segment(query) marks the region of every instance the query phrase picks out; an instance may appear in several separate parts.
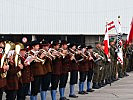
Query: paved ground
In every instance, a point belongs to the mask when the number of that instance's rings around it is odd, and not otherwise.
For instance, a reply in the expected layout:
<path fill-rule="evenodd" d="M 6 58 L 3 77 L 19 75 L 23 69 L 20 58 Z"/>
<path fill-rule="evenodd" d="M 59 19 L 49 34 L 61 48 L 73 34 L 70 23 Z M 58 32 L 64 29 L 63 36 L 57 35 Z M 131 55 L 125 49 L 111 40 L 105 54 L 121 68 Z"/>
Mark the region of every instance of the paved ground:
<path fill-rule="evenodd" d="M 113 83 L 112 82 L 112 86 L 108 85 L 100 89 L 96 90 L 95 91 L 95 92 L 84 95 L 79 95 L 78 92 L 78 84 L 76 87 L 76 92 L 79 97 L 78 99 L 71 99 L 70 97 L 70 100 L 133 100 L 133 72 L 132 72 L 128 74 L 130 75 L 130 76 L 123 78 Z M 66 94 L 65 94 L 68 98 L 69 90 L 69 84 L 68 83 L 66 90 Z M 47 100 L 51 100 L 50 96 L 50 92 L 48 90 L 48 95 Z M 59 92 L 57 92 L 57 97 L 59 100 Z M 40 100 L 40 96 L 38 94 L 38 100 Z M 26 99 L 29 100 L 29 98 Z"/>

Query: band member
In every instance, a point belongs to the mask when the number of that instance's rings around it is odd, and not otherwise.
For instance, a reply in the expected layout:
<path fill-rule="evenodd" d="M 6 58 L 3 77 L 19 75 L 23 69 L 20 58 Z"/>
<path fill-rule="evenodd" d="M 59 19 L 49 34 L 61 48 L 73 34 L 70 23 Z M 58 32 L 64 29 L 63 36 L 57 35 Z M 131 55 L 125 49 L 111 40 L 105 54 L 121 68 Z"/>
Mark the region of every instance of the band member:
<path fill-rule="evenodd" d="M 20 57 L 21 61 L 21 62 L 23 65 L 24 66 L 22 70 L 21 69 L 22 77 L 22 84 L 23 82 L 22 86 L 18 91 L 17 96 L 17 100 L 25 100 L 27 95 L 29 95 L 29 92 L 28 94 L 30 87 L 30 82 L 33 81 L 33 76 L 31 71 L 30 62 L 32 61 L 28 62 L 28 60 L 26 63 L 26 57 L 27 59 L 28 55 L 26 55 L 26 48 L 24 48 L 24 44 L 22 48 L 23 49 L 21 49 L 19 57 Z"/>
<path fill-rule="evenodd" d="M 88 63 L 89 69 L 89 71 L 87 73 L 87 92 L 93 92 L 94 91 L 91 87 L 91 82 L 93 77 L 93 73 L 94 61 L 96 59 L 93 53 L 93 47 L 90 45 L 88 46 L 87 47 L 88 50 L 86 51 L 89 53 L 90 59 Z M 92 58 L 91 59 L 91 57 L 92 57 Z"/>
<path fill-rule="evenodd" d="M 61 71 L 62 65 L 62 61 L 63 57 L 59 54 L 59 50 L 58 52 L 60 46 L 59 41 L 53 41 L 52 44 L 53 49 L 50 48 L 50 51 L 52 54 L 53 55 L 56 57 L 53 61 L 52 59 L 52 68 L 51 83 L 51 94 L 52 100 L 57 100 L 56 97 L 56 93 L 60 78 L 61 73 L 62 69 Z"/>
<path fill-rule="evenodd" d="M 6 80 L 7 78 L 6 92 L 5 90 L 6 94 L 6 100 L 15 100 L 16 98 L 18 89 L 20 88 L 22 84 L 21 75 L 17 74 L 21 71 L 22 68 L 23 70 L 23 66 L 20 62 L 16 67 L 15 60 L 15 56 L 16 52 L 12 50 L 13 51 L 10 51 L 8 55 L 9 59 L 8 63 L 9 65 L 9 69 L 7 73 L 7 77 Z M 11 46 L 12 48 L 14 47 L 12 46 Z"/>
<path fill-rule="evenodd" d="M 67 51 L 68 45 L 67 41 L 64 40 L 61 42 L 61 46 L 60 51 L 63 55 L 61 56 L 63 56 L 62 65 L 62 72 L 60 78 L 59 90 L 60 94 L 60 100 L 70 100 L 66 98 L 64 94 L 65 94 L 65 88 L 67 83 L 68 77 L 68 73 L 70 70 L 70 65 L 71 59 L 70 61 L 71 57 L 68 53 L 68 49 Z"/>
<path fill-rule="evenodd" d="M 88 56 L 85 54 L 86 50 L 86 46 L 84 45 L 80 45 L 82 46 L 78 48 L 81 53 L 81 57 L 80 55 L 81 59 L 79 63 L 79 70 L 80 74 L 79 85 L 79 94 L 89 94 L 85 91 L 84 90 L 84 81 L 85 83 L 87 73 L 89 69 L 88 64 Z"/>
<path fill-rule="evenodd" d="M 2 74 L 8 71 L 9 67 L 9 65 L 5 64 L 1 67 L 0 68 L 0 100 L 2 100 L 2 96 L 3 94 L 4 88 L 6 85 L 6 77 L 2 77 Z M 0 43 L 0 62 L 1 64 L 1 59 L 3 55 L 3 50 L 4 52 L 3 48 L 4 50 L 4 42 L 1 38 Z M 1 65 L 0 64 L 0 66 L 1 66 Z"/>
<path fill-rule="evenodd" d="M 76 96 L 74 92 L 75 92 L 74 89 L 76 83 L 77 85 L 78 79 L 78 72 L 79 68 L 77 67 L 79 67 L 78 63 L 76 59 L 76 57 L 78 54 L 78 52 L 76 50 L 76 44 L 75 43 L 71 44 L 70 44 L 69 48 L 69 52 L 75 57 L 71 59 L 70 66 L 70 92 L 69 97 L 76 98 L 79 96 Z"/>
<path fill-rule="evenodd" d="M 43 64 L 43 68 L 46 73 L 46 74 L 42 76 L 42 80 L 41 93 L 41 100 L 46 100 L 46 96 L 47 94 L 46 93 L 50 85 L 51 81 L 51 77 L 52 69 L 51 70 L 52 64 L 52 59 L 54 59 L 50 56 L 50 52 L 48 52 L 50 44 L 46 41 L 42 41 L 41 46 L 40 52 L 44 53 L 45 54 L 44 59 L 46 59 L 45 63 Z"/>
<path fill-rule="evenodd" d="M 42 75 L 46 74 L 45 73 L 43 69 L 43 65 L 42 65 L 44 62 L 45 61 L 40 58 L 42 58 L 46 55 L 42 54 L 41 54 L 39 58 L 38 55 L 39 51 L 38 51 L 40 47 L 40 43 L 37 41 L 33 41 L 31 44 L 32 48 L 29 53 L 30 56 L 31 54 L 31 56 L 34 60 L 30 63 L 32 74 L 33 72 L 33 77 L 34 79 L 31 83 L 31 94 L 30 99 L 33 100 L 37 100 L 37 94 L 40 92 L 41 84 Z"/>

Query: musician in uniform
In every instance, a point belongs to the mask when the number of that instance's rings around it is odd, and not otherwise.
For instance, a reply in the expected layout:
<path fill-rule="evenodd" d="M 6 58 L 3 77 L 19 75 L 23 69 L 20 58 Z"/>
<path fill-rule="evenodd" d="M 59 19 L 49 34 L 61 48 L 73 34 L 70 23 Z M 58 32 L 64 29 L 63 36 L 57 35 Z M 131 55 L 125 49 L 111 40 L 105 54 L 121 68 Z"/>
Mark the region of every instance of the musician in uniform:
<path fill-rule="evenodd" d="M 41 85 L 42 77 L 45 73 L 43 67 L 44 60 L 40 59 L 42 58 L 46 55 L 42 54 L 38 57 L 39 50 L 40 46 L 40 43 L 36 40 L 34 41 L 32 41 L 31 45 L 32 49 L 30 50 L 29 54 L 31 57 L 31 58 L 35 59 L 30 63 L 32 74 L 33 72 L 33 77 L 34 79 L 31 83 L 31 94 L 30 99 L 33 100 L 37 100 L 37 95 L 40 91 Z"/>
<path fill-rule="evenodd" d="M 87 73 L 87 92 L 93 92 L 94 91 L 91 87 L 91 83 L 93 76 L 94 60 L 96 60 L 96 58 L 93 53 L 93 47 L 90 45 L 88 46 L 87 47 L 88 50 L 86 50 L 90 53 L 89 56 L 93 58 L 91 59 L 90 59 L 88 63 L 89 69 Z"/>
<path fill-rule="evenodd" d="M 77 51 L 76 50 L 76 44 L 75 43 L 71 43 L 69 47 L 69 52 L 70 52 L 72 56 L 73 56 L 75 57 L 71 59 L 70 66 L 70 92 L 69 97 L 76 98 L 79 96 L 76 96 L 74 92 L 75 92 L 74 89 L 76 83 L 77 85 L 78 79 L 78 73 L 79 67 L 78 69 L 79 66 L 78 61 L 76 59 L 77 56 L 79 55 Z"/>
<path fill-rule="evenodd" d="M 67 51 L 68 47 L 68 42 L 64 40 L 61 41 L 61 45 L 60 52 L 61 52 L 63 57 L 62 62 L 62 66 L 60 78 L 59 90 L 60 94 L 60 100 L 70 100 L 66 98 L 64 94 L 65 94 L 65 88 L 67 83 L 68 77 L 68 72 L 70 71 L 70 67 L 71 57 L 68 53 L 68 49 Z"/>
<path fill-rule="evenodd" d="M 41 46 L 40 52 L 41 52 L 45 54 L 44 58 L 41 59 L 45 59 L 45 63 L 43 65 L 43 69 L 45 73 L 42 77 L 42 81 L 41 92 L 41 100 L 46 100 L 46 95 L 48 94 L 46 94 L 51 82 L 51 78 L 52 68 L 51 69 L 52 65 L 52 60 L 53 58 L 49 55 L 50 51 L 49 53 L 49 48 L 50 44 L 46 41 L 42 41 Z"/>
<path fill-rule="evenodd" d="M 21 49 L 19 57 L 20 57 L 21 61 L 21 62 L 23 65 L 24 66 L 22 70 L 21 69 L 22 77 L 22 86 L 23 87 L 19 88 L 17 95 L 17 100 L 25 100 L 27 95 L 29 95 L 30 86 L 30 82 L 33 81 L 33 75 L 31 71 L 30 63 L 31 63 L 33 59 L 30 61 L 26 61 L 26 59 L 28 56 L 26 51 L 26 47 L 25 49 L 23 44 L 21 44 Z"/>
<path fill-rule="evenodd" d="M 87 94 L 88 94 L 84 89 L 84 81 L 85 83 L 87 73 L 89 69 L 88 65 L 88 61 L 89 61 L 88 57 L 85 53 L 86 51 L 86 47 L 84 44 L 82 45 L 79 47 L 78 46 L 78 51 L 79 51 L 81 55 L 80 56 L 78 59 L 80 59 L 79 62 L 79 70 L 80 74 L 79 85 L 79 92 L 77 93 L 82 94 L 84 94 L 82 95 Z"/>
<path fill-rule="evenodd" d="M 1 67 L 0 68 L 0 100 L 2 100 L 2 97 L 4 89 L 6 85 L 6 77 L 3 77 L 2 74 L 8 71 L 9 67 L 9 65 L 5 64 Z M 1 59 L 3 55 L 4 50 L 3 50 L 5 45 L 4 40 L 1 39 L 0 42 L 0 62 L 1 64 Z M 1 66 L 1 65 L 0 64 L 0 66 Z"/>
<path fill-rule="evenodd" d="M 62 69 L 61 71 L 62 65 L 62 58 L 63 60 L 62 56 L 59 55 L 59 50 L 58 52 L 60 45 L 58 40 L 56 40 L 51 42 L 52 48 L 50 48 L 50 50 L 51 54 L 55 56 L 55 59 L 52 60 L 52 68 L 51 83 L 51 96 L 52 100 L 57 100 L 56 95 L 56 93 L 59 83 L 61 73 Z"/>
<path fill-rule="evenodd" d="M 9 66 L 9 70 L 7 71 L 7 75 L 6 80 L 7 78 L 6 92 L 5 90 L 6 94 L 6 100 L 15 100 L 16 98 L 18 89 L 20 88 L 22 84 L 21 75 L 18 73 L 23 69 L 23 65 L 20 63 L 16 66 L 15 62 L 15 58 L 16 52 L 13 50 L 14 46 L 15 45 L 11 45 L 12 50 L 9 52 L 8 57 L 9 61 L 8 62 Z"/>

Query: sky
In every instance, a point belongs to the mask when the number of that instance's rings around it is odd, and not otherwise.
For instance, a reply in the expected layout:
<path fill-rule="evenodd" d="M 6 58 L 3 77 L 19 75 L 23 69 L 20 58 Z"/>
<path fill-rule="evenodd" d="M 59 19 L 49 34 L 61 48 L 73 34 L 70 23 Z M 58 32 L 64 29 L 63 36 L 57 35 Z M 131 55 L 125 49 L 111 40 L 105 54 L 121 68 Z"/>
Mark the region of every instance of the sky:
<path fill-rule="evenodd" d="M 131 20 L 133 16 L 133 0 L 0 0 L 0 33 L 35 33 L 40 34 L 45 33 L 43 34 L 52 33 L 70 33 L 68 34 L 74 33 L 83 34 L 81 33 L 92 34 L 96 33 L 94 34 L 104 33 L 105 31 L 105 27 L 106 21 L 113 21 L 111 20 L 117 21 L 117 17 L 121 15 L 121 20 L 122 28 L 123 32 L 128 33 L 129 29 L 130 31 L 130 26 Z"/>

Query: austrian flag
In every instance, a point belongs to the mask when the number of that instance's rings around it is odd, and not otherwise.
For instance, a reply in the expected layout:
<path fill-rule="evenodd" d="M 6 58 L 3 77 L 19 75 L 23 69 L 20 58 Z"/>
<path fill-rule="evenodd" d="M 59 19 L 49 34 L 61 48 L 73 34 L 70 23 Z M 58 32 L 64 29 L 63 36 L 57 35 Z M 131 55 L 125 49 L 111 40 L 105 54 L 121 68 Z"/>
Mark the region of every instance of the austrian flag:
<path fill-rule="evenodd" d="M 111 29 L 115 28 L 115 25 L 113 20 L 112 22 L 111 22 L 107 24 L 108 26 L 108 31 L 113 30 Z"/>

